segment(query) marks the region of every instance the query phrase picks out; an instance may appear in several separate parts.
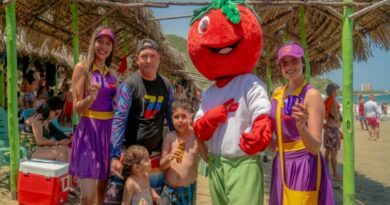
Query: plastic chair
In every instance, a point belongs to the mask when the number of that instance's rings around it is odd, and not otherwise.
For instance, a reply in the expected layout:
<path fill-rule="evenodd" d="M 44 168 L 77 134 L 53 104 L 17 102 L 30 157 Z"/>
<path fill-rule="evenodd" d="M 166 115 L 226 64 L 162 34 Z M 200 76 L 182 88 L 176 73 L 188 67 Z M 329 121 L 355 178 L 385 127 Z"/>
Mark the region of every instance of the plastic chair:
<path fill-rule="evenodd" d="M 2 108 L 0 108 L 0 167 L 4 165 L 8 165 L 10 160 L 9 155 L 10 154 L 8 130 L 8 125 L 7 112 Z M 24 147 L 20 147 L 21 155 L 21 159 L 26 160 L 27 160 L 27 151 Z"/>
<path fill-rule="evenodd" d="M 23 110 L 20 115 L 19 124 L 19 129 L 25 131 L 26 129 L 26 120 L 34 114 L 35 110 L 36 109 L 30 108 Z"/>
<path fill-rule="evenodd" d="M 25 120 L 26 120 L 34 114 L 35 110 L 36 109 L 30 108 L 23 110 L 22 114 L 22 118 Z"/>

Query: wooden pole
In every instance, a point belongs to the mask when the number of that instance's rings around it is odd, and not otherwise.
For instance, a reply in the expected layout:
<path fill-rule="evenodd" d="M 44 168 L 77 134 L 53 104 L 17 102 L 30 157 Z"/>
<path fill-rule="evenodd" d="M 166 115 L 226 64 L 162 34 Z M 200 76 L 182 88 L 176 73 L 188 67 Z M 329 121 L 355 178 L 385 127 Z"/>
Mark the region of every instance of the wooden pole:
<path fill-rule="evenodd" d="M 355 204 L 355 174 L 354 169 L 355 165 L 354 152 L 354 127 L 352 93 L 353 95 L 353 20 L 349 17 L 353 12 L 351 7 L 345 7 L 344 10 L 343 21 L 342 44 L 342 56 L 343 62 L 342 75 L 343 81 L 342 85 L 343 107 L 343 114 L 344 154 L 343 177 L 343 205 L 351 205 Z M 347 3 L 353 2 L 353 0 L 343 0 Z"/>
<path fill-rule="evenodd" d="M 125 3 L 116 2 L 105 0 L 77 0 L 78 2 L 83 3 L 87 3 L 92 4 L 109 7 L 133 8 L 138 7 L 151 7 L 166 8 L 170 6 L 187 6 L 191 5 L 196 6 L 202 6 L 210 4 L 211 0 L 207 1 L 189 1 L 185 2 L 173 1 L 151 1 L 147 2 Z M 292 1 L 288 0 L 282 1 L 266 1 L 248 1 L 248 4 L 254 5 L 273 6 L 278 7 L 285 6 L 283 7 L 294 6 L 298 6 L 302 5 L 307 6 L 325 6 L 342 7 L 344 6 L 359 7 L 369 6 L 373 4 L 369 2 L 349 2 L 349 3 L 337 1 L 296 1 L 298 0 Z"/>
<path fill-rule="evenodd" d="M 288 34 L 287 32 L 287 28 L 286 31 L 283 32 L 283 34 L 282 38 L 283 44 L 286 44 L 289 40 Z M 282 76 L 281 80 L 283 84 L 286 84 L 287 83 L 287 79 L 282 75 Z"/>
<path fill-rule="evenodd" d="M 266 66 L 266 83 L 268 96 L 271 97 L 270 94 L 271 96 L 271 67 L 270 56 L 270 52 L 266 52 L 265 54 Z"/>
<path fill-rule="evenodd" d="M 308 55 L 306 35 L 306 26 L 305 28 L 306 22 L 305 13 L 305 9 L 303 6 L 299 6 L 299 17 L 300 31 L 301 43 L 304 50 L 305 69 L 305 77 L 307 82 L 310 82 L 311 71 L 310 60 Z"/>
<path fill-rule="evenodd" d="M 383 0 L 363 9 L 348 16 L 352 19 L 355 20 L 365 14 L 371 12 L 371 11 L 376 9 L 388 3 L 389 1 L 390 3 L 390 0 Z"/>
<path fill-rule="evenodd" d="M 10 179 L 11 197 L 16 200 L 17 186 L 17 180 L 19 165 L 20 154 L 19 151 L 19 132 L 17 110 L 17 90 L 17 84 L 18 80 L 17 71 L 17 62 L 16 39 L 16 28 L 15 1 L 9 3 L 5 5 L 6 21 L 6 40 L 7 62 L 7 76 L 8 82 L 7 86 L 8 108 L 8 128 L 9 132 L 10 152 Z"/>
<path fill-rule="evenodd" d="M 186 15 L 172 16 L 166 17 L 152 18 L 148 20 L 152 21 L 156 21 L 159 20 L 157 21 L 166 20 L 178 19 L 183 18 L 190 18 L 194 15 L 190 14 L 192 15 Z"/>
<path fill-rule="evenodd" d="M 76 65 L 78 63 L 79 59 L 79 41 L 78 22 L 78 4 L 76 0 L 73 0 L 72 7 L 72 21 L 73 39 L 73 51 L 74 65 Z M 73 107 L 72 124 L 74 126 L 76 126 L 78 124 L 79 118 Z"/>

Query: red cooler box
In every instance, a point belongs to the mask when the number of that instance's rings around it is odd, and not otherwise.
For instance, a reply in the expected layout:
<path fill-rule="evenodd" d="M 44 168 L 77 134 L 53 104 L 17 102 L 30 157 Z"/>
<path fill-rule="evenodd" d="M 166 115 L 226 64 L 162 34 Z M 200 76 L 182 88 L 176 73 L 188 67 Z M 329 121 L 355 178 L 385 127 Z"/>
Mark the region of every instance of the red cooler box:
<path fill-rule="evenodd" d="M 56 161 L 47 160 L 33 159 L 34 160 L 21 162 L 20 164 L 18 180 L 18 198 L 19 204 L 24 205 L 56 205 L 61 204 L 67 202 L 68 198 L 68 193 L 70 180 L 68 174 L 68 164 Z"/>

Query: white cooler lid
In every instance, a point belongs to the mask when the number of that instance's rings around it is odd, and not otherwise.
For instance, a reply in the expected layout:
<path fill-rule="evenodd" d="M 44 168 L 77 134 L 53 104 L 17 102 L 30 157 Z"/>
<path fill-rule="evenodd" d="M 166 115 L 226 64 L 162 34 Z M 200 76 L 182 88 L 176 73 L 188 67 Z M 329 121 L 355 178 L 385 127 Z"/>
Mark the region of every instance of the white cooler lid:
<path fill-rule="evenodd" d="M 23 172 L 24 173 L 30 173 L 42 175 L 46 176 L 55 177 L 61 176 L 67 173 L 68 173 L 68 163 L 66 163 L 50 160 L 37 159 L 33 159 L 28 161 L 24 161 L 20 163 L 19 171 Z"/>

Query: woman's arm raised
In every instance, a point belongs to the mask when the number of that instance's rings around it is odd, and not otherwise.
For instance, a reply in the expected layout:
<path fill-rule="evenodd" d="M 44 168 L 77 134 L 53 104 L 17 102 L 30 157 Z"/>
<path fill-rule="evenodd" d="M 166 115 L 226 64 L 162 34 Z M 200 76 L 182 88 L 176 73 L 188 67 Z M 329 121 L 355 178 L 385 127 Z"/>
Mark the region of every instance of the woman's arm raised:
<path fill-rule="evenodd" d="M 304 104 L 305 105 L 299 104 L 293 107 L 293 115 L 296 120 L 296 125 L 305 146 L 310 153 L 314 154 L 318 154 L 322 143 L 321 138 L 322 129 L 324 116 L 324 104 L 322 100 L 321 96 L 318 90 L 314 89 L 309 89 L 305 97 Z"/>
<path fill-rule="evenodd" d="M 78 114 L 80 114 L 87 111 L 92 104 L 96 98 L 97 92 L 97 87 L 93 87 L 89 88 L 87 74 L 87 69 L 81 62 L 75 65 L 72 77 L 72 85 L 73 101 L 75 109 L 76 110 Z M 88 87 L 88 91 L 89 95 L 85 97 L 84 98 L 85 91 L 85 87 Z"/>

